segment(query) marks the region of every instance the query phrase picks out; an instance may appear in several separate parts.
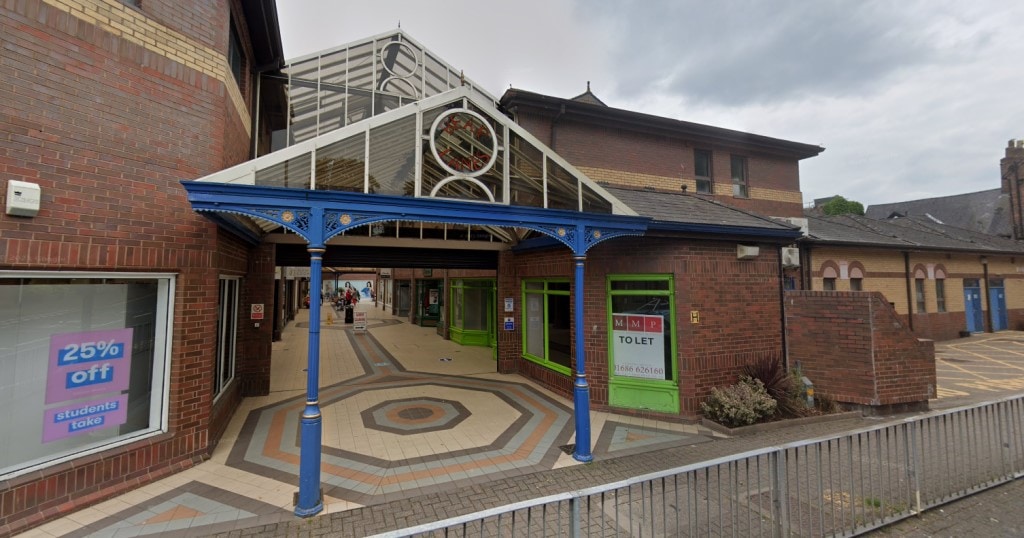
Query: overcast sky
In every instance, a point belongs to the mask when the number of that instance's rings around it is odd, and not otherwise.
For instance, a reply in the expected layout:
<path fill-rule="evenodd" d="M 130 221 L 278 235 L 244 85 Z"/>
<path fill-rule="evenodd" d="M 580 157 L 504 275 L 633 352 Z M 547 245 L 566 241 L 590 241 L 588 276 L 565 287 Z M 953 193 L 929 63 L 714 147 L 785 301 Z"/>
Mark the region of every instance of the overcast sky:
<path fill-rule="evenodd" d="M 292 59 L 399 27 L 496 96 L 510 87 L 566 98 L 581 94 L 590 80 L 592 91 L 609 106 L 824 146 L 823 154 L 801 162 L 801 182 L 805 203 L 836 193 L 868 205 L 999 188 L 999 162 L 1009 139 L 1024 139 L 1024 2 L 1017 0 L 747 0 L 520 0 L 500 3 L 483 0 L 391 1 L 277 0 L 285 55 Z"/>

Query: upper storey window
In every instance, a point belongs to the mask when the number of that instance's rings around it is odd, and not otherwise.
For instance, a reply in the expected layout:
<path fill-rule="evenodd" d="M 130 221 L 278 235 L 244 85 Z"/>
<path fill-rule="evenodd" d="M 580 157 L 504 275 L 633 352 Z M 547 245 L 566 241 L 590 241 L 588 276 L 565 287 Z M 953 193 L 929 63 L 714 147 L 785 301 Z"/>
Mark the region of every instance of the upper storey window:
<path fill-rule="evenodd" d="M 228 59 L 231 72 L 240 90 L 244 90 L 243 79 L 243 72 L 244 60 L 243 51 L 239 37 L 234 24 L 230 24 L 230 31 L 229 46 L 228 55 Z"/>
<path fill-rule="evenodd" d="M 731 158 L 731 172 L 733 187 L 733 195 L 736 197 L 745 198 L 749 198 L 748 169 L 748 162 L 746 157 L 733 155 Z"/>
<path fill-rule="evenodd" d="M 713 194 L 712 169 L 712 155 L 710 151 L 698 149 L 694 151 L 694 169 L 695 173 L 696 189 L 698 193 Z"/>

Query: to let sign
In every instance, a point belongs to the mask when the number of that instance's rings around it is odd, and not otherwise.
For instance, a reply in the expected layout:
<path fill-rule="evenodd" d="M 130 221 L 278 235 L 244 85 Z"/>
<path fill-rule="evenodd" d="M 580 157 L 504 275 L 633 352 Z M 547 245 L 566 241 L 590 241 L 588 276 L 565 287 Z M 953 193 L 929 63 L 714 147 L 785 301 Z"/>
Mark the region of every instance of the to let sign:
<path fill-rule="evenodd" d="M 264 304 L 251 304 L 250 315 L 250 319 L 255 320 L 260 320 L 264 319 Z"/>

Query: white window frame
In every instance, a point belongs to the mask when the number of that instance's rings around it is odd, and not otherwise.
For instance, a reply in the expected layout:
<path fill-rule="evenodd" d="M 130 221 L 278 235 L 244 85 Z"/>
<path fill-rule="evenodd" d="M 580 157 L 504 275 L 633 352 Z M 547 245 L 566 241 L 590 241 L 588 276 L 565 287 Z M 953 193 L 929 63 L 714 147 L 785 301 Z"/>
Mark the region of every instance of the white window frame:
<path fill-rule="evenodd" d="M 100 441 L 62 456 L 44 458 L 36 462 L 26 462 L 25 466 L 0 475 L 0 480 L 6 480 L 112 449 L 168 432 L 171 376 L 171 350 L 173 339 L 173 311 L 176 298 L 176 273 L 89 272 L 79 271 L 22 271 L 0 270 L 0 278 L 21 279 L 133 279 L 158 281 L 158 300 L 155 314 L 157 327 L 164 329 L 154 331 L 154 342 L 153 373 L 160 373 L 160 379 L 154 379 L 154 385 L 160 381 L 161 387 L 152 387 L 150 399 L 150 428 L 129 434 L 112 441 Z"/>
<path fill-rule="evenodd" d="M 216 341 L 216 352 L 214 368 L 213 397 L 214 403 L 221 397 L 235 380 L 238 341 L 237 339 L 241 288 L 241 277 L 229 275 L 220 275 L 218 281 L 218 317 Z M 234 297 L 229 298 L 228 302 L 222 301 L 225 283 L 234 283 Z M 224 381 L 224 371 L 225 367 L 230 368 L 229 376 Z M 230 343 L 230 351 L 224 349 L 224 345 Z M 232 323 L 225 324 L 221 322 L 228 318 Z M 233 311 L 233 316 L 228 317 Z"/>

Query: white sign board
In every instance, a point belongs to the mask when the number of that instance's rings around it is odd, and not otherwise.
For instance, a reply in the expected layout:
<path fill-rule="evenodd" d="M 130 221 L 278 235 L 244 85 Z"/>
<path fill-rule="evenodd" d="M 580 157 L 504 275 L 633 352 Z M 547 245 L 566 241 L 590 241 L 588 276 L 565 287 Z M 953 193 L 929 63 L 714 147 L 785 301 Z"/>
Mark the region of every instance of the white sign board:
<path fill-rule="evenodd" d="M 365 332 L 367 323 L 366 312 L 358 311 L 353 311 L 353 330 L 356 331 Z"/>
<path fill-rule="evenodd" d="M 652 379 L 665 379 L 665 357 L 664 318 L 660 315 L 624 314 L 614 313 L 613 318 L 612 339 L 615 368 L 614 375 L 621 376 Z"/>
<path fill-rule="evenodd" d="M 260 320 L 264 319 L 264 304 L 257 304 L 253 303 L 255 304 L 251 304 L 250 315 L 250 320 Z"/>

